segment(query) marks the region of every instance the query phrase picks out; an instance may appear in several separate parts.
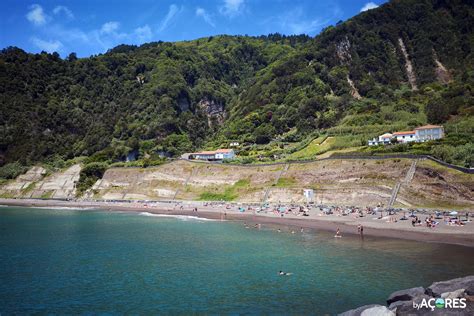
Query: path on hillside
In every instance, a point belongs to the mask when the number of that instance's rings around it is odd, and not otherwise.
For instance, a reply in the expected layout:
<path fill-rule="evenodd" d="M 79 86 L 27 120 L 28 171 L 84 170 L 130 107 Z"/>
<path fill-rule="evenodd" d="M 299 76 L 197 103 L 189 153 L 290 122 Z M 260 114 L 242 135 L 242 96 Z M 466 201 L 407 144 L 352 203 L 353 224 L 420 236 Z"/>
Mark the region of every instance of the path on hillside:
<path fill-rule="evenodd" d="M 280 171 L 272 185 L 273 186 L 277 185 L 277 184 L 282 176 L 283 174 L 287 172 L 290 166 L 290 163 L 287 163 L 284 168 Z M 264 196 L 262 200 L 262 204 L 266 203 L 267 199 L 272 187 L 267 187 L 265 190 Z"/>
<path fill-rule="evenodd" d="M 392 193 L 388 204 L 388 208 L 392 208 L 398 196 L 398 194 L 402 184 L 405 185 L 409 185 L 413 178 L 416 171 L 416 168 L 418 160 L 414 160 L 411 165 L 406 175 L 404 180 L 396 183 L 392 191 Z"/>

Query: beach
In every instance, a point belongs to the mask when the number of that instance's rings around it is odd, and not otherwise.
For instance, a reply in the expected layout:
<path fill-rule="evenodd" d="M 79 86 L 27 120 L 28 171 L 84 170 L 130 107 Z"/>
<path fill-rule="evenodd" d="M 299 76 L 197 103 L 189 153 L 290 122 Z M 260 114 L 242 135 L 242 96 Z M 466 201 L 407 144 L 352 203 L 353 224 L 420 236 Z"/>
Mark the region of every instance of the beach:
<path fill-rule="evenodd" d="M 424 225 L 424 219 L 431 214 L 416 214 L 422 222 L 421 226 L 412 226 L 410 217 L 406 220 L 398 220 L 403 216 L 403 212 L 392 216 L 384 215 L 367 215 L 360 217 L 355 214 L 351 214 L 344 216 L 337 214 L 326 215 L 315 207 L 306 212 L 308 216 L 300 216 L 289 212 L 283 215 L 270 211 L 271 209 L 256 211 L 255 207 L 251 207 L 237 203 L 208 203 L 195 201 L 165 202 L 148 201 L 144 202 L 104 201 L 73 201 L 51 200 L 21 199 L 0 199 L 0 204 L 14 206 L 37 207 L 98 209 L 109 211 L 145 212 L 153 214 L 160 214 L 194 216 L 212 219 L 229 220 L 239 220 L 245 222 L 249 227 L 253 227 L 257 224 L 282 226 L 281 231 L 286 232 L 297 231 L 301 229 L 332 231 L 339 229 L 343 237 L 359 237 L 358 224 L 363 226 L 363 236 L 412 240 L 427 242 L 453 244 L 474 247 L 474 222 L 470 221 L 461 226 L 453 226 L 445 224 L 441 219 L 434 229 Z"/>

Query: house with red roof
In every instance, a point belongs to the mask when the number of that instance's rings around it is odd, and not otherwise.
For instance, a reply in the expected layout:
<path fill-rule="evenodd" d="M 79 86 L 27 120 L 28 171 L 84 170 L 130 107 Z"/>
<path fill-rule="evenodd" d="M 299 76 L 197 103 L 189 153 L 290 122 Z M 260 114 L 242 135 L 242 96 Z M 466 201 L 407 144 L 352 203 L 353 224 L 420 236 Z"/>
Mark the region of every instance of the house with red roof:
<path fill-rule="evenodd" d="M 386 133 L 382 135 L 381 134 L 378 138 L 374 138 L 368 141 L 369 146 L 383 145 L 390 144 L 392 139 L 396 139 L 397 143 L 419 142 L 423 142 L 431 140 L 441 139 L 445 135 L 443 126 L 433 125 L 426 125 L 424 126 L 418 127 L 411 131 L 403 131 L 391 133 Z"/>
<path fill-rule="evenodd" d="M 188 155 L 189 159 L 205 160 L 210 161 L 221 161 L 225 159 L 234 159 L 235 157 L 235 153 L 233 149 L 218 149 L 214 151 L 204 151 L 193 153 L 192 153 Z"/>
<path fill-rule="evenodd" d="M 415 127 L 416 138 L 418 142 L 424 142 L 426 141 L 439 139 L 443 138 L 445 134 L 443 126 L 433 125 L 426 125 L 416 128 Z"/>
<path fill-rule="evenodd" d="M 404 143 L 416 141 L 416 135 L 415 131 L 402 131 L 400 132 L 395 132 L 393 133 L 393 137 L 396 138 L 397 142 L 400 143 Z"/>

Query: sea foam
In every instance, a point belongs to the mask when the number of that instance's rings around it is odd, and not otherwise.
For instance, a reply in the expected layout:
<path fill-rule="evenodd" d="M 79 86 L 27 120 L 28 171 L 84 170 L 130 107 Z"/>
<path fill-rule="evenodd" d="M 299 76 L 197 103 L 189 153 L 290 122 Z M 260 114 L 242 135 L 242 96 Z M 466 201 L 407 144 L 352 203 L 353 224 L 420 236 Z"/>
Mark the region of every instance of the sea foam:
<path fill-rule="evenodd" d="M 157 214 L 146 212 L 141 212 L 138 214 L 144 216 L 157 217 L 174 218 L 185 221 L 191 220 L 206 221 L 219 221 L 215 219 L 213 219 L 204 218 L 200 217 L 187 215 L 181 215 L 161 214 Z"/>

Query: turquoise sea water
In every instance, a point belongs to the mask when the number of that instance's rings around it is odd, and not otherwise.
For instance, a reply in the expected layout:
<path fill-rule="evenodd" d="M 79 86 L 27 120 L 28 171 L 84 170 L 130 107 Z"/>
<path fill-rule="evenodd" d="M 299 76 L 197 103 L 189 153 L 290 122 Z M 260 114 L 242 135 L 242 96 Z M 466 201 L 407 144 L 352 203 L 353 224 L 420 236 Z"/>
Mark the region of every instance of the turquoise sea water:
<path fill-rule="evenodd" d="M 228 222 L 181 219 L 112 212 L 0 207 L 0 314 L 7 315 L 14 313 L 25 314 L 131 313 L 135 314 L 184 313 L 317 314 L 333 314 L 370 303 L 383 303 L 389 294 L 396 290 L 417 286 L 426 286 L 436 281 L 474 274 L 474 258 L 472 248 L 388 239 L 347 237 L 335 239 L 332 234 L 321 232 L 308 232 L 292 234 L 285 227 L 280 234 L 272 227 L 264 227 L 260 230 L 245 228 L 241 222 Z M 293 272 L 292 276 L 277 276 L 279 270 Z"/>

